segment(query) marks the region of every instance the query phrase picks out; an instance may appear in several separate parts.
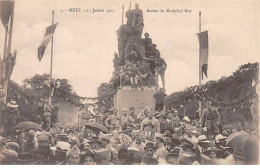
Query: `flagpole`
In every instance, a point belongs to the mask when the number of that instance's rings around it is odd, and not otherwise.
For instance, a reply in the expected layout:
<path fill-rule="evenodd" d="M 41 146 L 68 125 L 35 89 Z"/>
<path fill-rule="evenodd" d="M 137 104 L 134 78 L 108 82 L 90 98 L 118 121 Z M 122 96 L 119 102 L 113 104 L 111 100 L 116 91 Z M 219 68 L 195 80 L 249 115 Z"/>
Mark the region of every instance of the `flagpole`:
<path fill-rule="evenodd" d="M 11 48 L 12 36 L 13 24 L 14 12 L 15 2 L 13 8 L 12 13 L 10 18 L 10 22 L 9 33 L 7 31 L 6 29 L 6 33 L 5 42 L 6 44 L 7 32 L 8 34 L 8 42 L 7 47 L 6 45 L 5 43 L 4 54 L 4 59 L 2 60 L 5 60 L 6 59 L 8 54 L 11 53 Z M 4 79 L 4 83 L 3 87 L 5 96 L 4 98 L 4 102 L 6 105 L 7 101 L 8 89 L 8 85 L 9 79 L 7 78 L 6 71 L 6 62 L 5 62 L 3 67 L 4 69 L 3 68 L 4 75 L 3 73 Z"/>
<path fill-rule="evenodd" d="M 50 69 L 50 86 L 54 86 L 52 84 L 52 71 L 53 57 L 53 37 L 52 35 L 51 44 L 51 54 Z M 52 93 L 52 89 L 54 88 L 50 87 L 50 91 L 49 104 L 51 107 Z M 52 26 L 54 23 L 54 11 L 52 11 Z"/>
<path fill-rule="evenodd" d="M 124 14 L 124 5 L 122 5 L 122 24 L 123 26 Z"/>
<path fill-rule="evenodd" d="M 200 61 L 201 53 L 201 49 L 199 46 L 199 89 L 201 89 L 201 75 L 202 77 L 201 71 L 201 67 L 200 63 L 201 59 Z M 201 12 L 199 12 L 199 33 L 201 33 Z M 202 101 L 199 101 L 199 112 L 201 115 L 202 105 Z"/>

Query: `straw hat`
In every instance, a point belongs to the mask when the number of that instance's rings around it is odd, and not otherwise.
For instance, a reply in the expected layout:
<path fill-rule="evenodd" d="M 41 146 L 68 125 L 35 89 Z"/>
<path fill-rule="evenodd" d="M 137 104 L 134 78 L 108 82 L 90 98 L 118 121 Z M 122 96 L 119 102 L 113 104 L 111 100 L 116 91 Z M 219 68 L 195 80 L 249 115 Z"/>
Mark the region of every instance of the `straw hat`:
<path fill-rule="evenodd" d="M 18 106 L 16 103 L 16 101 L 12 100 L 8 103 L 7 102 L 7 106 L 11 108 L 17 108 Z"/>

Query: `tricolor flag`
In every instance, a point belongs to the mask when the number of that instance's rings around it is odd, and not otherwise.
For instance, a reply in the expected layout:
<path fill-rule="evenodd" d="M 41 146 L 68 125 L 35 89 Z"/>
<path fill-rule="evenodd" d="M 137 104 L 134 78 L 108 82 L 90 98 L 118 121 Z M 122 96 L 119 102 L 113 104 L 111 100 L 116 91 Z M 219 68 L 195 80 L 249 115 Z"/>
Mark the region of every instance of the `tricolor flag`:
<path fill-rule="evenodd" d="M 201 72 L 202 78 L 203 81 L 203 72 L 207 78 L 208 59 L 208 31 L 203 31 L 205 32 L 198 33 L 198 36 L 200 48 L 200 56 L 199 61 L 200 67 L 202 70 L 202 74 Z"/>
<path fill-rule="evenodd" d="M 9 20 L 14 8 L 14 0 L 0 0 L 0 18 L 2 22 L 3 25 L 8 32 L 8 26 Z"/>
<path fill-rule="evenodd" d="M 15 50 L 12 54 L 10 53 L 9 52 L 8 56 L 5 61 L 6 63 L 6 70 L 5 79 L 10 79 L 11 76 L 13 72 L 14 66 L 16 62 L 16 58 L 17 50 Z"/>
<path fill-rule="evenodd" d="M 58 23 L 57 23 L 55 24 L 54 24 L 46 28 L 46 32 L 44 37 L 38 49 L 38 58 L 40 62 L 44 54 L 46 48 L 53 35 L 55 30 Z"/>

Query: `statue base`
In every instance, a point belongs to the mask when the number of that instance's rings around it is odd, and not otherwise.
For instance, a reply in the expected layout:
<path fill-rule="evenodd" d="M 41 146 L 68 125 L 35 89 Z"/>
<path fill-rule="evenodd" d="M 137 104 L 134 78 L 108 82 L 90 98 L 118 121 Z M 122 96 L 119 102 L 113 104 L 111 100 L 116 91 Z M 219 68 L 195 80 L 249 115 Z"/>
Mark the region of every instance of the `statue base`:
<path fill-rule="evenodd" d="M 144 86 L 142 90 L 141 88 L 134 89 L 130 86 L 125 86 L 119 89 L 118 89 L 114 96 L 114 106 L 118 111 L 119 114 L 123 113 L 122 112 L 122 108 L 125 107 L 129 110 L 130 107 L 134 107 L 135 109 L 135 114 L 138 115 L 141 110 L 145 107 L 147 106 L 151 108 L 155 109 L 156 101 L 155 97 L 154 96 L 156 92 L 156 88 L 154 87 L 150 88 L 146 86 Z"/>

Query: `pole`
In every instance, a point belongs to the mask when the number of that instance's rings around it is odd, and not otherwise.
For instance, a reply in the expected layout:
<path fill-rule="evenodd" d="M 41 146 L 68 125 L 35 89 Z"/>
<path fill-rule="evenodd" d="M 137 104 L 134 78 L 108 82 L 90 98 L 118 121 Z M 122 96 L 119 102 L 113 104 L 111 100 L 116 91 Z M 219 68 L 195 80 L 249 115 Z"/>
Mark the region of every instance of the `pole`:
<path fill-rule="evenodd" d="M 124 18 L 124 5 L 122 5 L 122 24 L 123 26 Z"/>
<path fill-rule="evenodd" d="M 202 77 L 201 71 L 201 67 L 200 63 L 201 59 L 200 61 L 201 54 L 201 50 L 199 46 L 199 89 L 201 89 L 201 75 Z M 201 33 L 201 12 L 199 12 L 199 33 Z M 199 112 L 201 115 L 202 105 L 202 101 L 199 101 Z"/>
<path fill-rule="evenodd" d="M 52 71 L 53 57 L 53 37 L 52 35 L 51 44 L 51 54 L 50 69 L 50 86 L 54 86 L 52 84 Z M 52 87 L 50 87 L 50 91 L 49 104 L 51 107 L 52 93 Z M 54 23 L 54 11 L 52 11 L 52 26 Z"/>
<path fill-rule="evenodd" d="M 6 59 L 9 53 L 11 53 L 11 49 L 12 35 L 13 25 L 14 11 L 14 7 L 16 6 L 13 6 L 12 15 L 11 13 L 10 22 L 9 33 L 6 30 L 5 36 L 6 34 L 5 39 L 5 41 L 4 56 L 3 55 L 4 59 L 2 60 L 6 60 Z M 4 82 L 3 86 L 5 97 L 4 96 L 4 101 L 5 105 L 7 103 L 8 89 L 8 83 L 9 79 L 6 76 L 6 61 L 3 65 L 3 72 Z M 6 47 L 7 34 L 8 33 L 8 43 Z"/>

